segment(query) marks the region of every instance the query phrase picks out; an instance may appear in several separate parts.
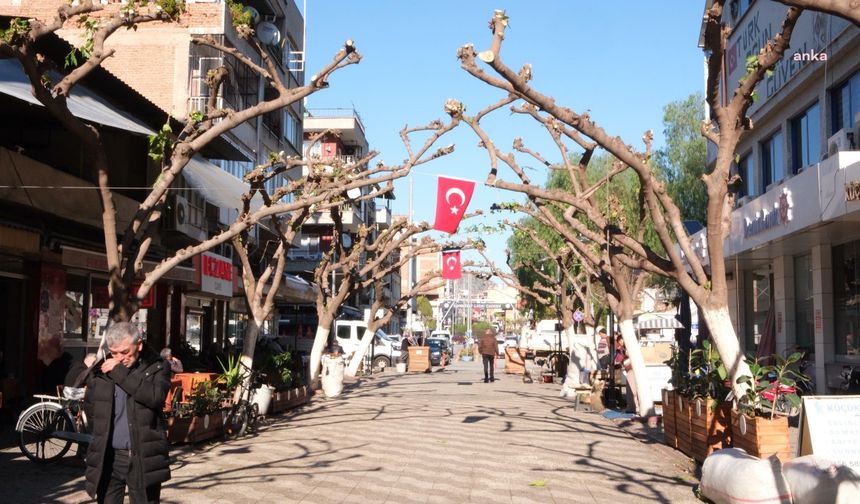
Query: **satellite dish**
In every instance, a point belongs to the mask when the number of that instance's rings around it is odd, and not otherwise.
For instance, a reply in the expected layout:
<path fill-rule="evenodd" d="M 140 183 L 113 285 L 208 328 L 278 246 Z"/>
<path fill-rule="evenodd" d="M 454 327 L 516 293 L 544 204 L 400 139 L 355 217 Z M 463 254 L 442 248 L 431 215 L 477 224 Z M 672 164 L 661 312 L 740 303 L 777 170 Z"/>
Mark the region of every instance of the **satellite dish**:
<path fill-rule="evenodd" d="M 279 44 L 281 38 L 281 34 L 278 28 L 272 23 L 268 21 L 262 21 L 256 27 L 256 32 L 258 40 L 263 44 L 275 46 Z"/>
<path fill-rule="evenodd" d="M 250 6 L 246 6 L 242 11 L 246 13 L 250 13 L 252 17 L 252 21 L 251 25 L 256 26 L 259 22 L 261 18 L 260 12 L 256 9 Z"/>

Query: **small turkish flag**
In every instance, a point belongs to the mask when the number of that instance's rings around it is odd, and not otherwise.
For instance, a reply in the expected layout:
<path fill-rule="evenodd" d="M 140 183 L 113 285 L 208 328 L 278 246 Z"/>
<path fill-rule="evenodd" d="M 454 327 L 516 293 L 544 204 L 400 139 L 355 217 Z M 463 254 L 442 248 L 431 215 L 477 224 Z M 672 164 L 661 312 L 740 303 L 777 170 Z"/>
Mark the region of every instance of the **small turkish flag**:
<path fill-rule="evenodd" d="M 452 234 L 455 233 L 469 203 L 473 193 L 475 182 L 468 180 L 439 176 L 438 180 L 437 201 L 434 229 Z"/>
<path fill-rule="evenodd" d="M 442 278 L 445 279 L 455 280 L 461 278 L 461 273 L 460 250 L 456 249 L 454 250 L 447 250 L 442 252 Z"/>

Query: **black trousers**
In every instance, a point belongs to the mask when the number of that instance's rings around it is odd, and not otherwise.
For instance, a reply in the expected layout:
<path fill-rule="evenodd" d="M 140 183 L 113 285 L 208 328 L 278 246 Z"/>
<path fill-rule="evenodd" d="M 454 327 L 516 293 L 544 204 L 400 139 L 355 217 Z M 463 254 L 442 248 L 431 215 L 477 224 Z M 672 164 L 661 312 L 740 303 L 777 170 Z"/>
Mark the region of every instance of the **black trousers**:
<path fill-rule="evenodd" d="M 161 485 L 159 484 L 144 488 L 129 484 L 128 477 L 132 469 L 132 463 L 129 451 L 125 450 L 116 450 L 109 448 L 105 454 L 105 463 L 103 467 L 104 475 L 97 493 L 97 500 L 99 504 L 123 504 L 126 487 L 128 487 L 129 503 L 134 504 L 158 504 L 160 500 L 160 493 Z"/>
<path fill-rule="evenodd" d="M 482 354 L 483 367 L 485 380 L 488 379 L 494 380 L 494 360 L 495 356 L 491 355 Z"/>

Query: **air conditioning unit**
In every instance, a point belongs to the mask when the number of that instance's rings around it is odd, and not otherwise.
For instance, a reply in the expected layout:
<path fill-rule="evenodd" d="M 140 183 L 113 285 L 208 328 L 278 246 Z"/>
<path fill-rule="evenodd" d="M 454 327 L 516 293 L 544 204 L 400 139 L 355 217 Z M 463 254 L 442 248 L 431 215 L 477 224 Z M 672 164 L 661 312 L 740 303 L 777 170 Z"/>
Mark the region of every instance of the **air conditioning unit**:
<path fill-rule="evenodd" d="M 827 143 L 828 147 L 827 151 L 829 156 L 835 155 L 839 152 L 848 151 L 852 150 L 852 139 L 853 133 L 846 129 L 841 129 L 828 139 Z"/>
<path fill-rule="evenodd" d="M 189 203 L 184 197 L 177 195 L 171 195 L 168 200 L 168 209 L 163 219 L 163 223 L 164 229 L 179 232 L 197 240 L 202 241 L 206 239 L 206 232 L 198 227 L 189 223 Z"/>

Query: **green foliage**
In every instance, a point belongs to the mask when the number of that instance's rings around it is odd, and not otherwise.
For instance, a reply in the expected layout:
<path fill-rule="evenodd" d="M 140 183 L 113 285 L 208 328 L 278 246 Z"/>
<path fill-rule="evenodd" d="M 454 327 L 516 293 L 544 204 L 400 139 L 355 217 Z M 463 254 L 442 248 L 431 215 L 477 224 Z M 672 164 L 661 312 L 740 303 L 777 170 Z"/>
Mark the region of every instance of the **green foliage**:
<path fill-rule="evenodd" d="M 189 115 L 189 119 L 190 119 L 192 123 L 196 124 L 201 122 L 204 119 L 205 115 L 202 111 L 192 111 Z"/>
<path fill-rule="evenodd" d="M 185 11 L 185 4 L 184 0 L 156 0 L 156 5 L 166 14 L 172 18 L 176 17 Z"/>
<path fill-rule="evenodd" d="M 739 400 L 739 408 L 749 414 L 763 416 L 769 413 L 769 418 L 773 419 L 777 411 L 775 404 L 785 399 L 795 408 L 800 407 L 800 397 L 795 393 L 786 393 L 779 391 L 778 384 L 788 387 L 795 387 L 798 380 L 807 380 L 807 376 L 792 368 L 802 357 L 802 352 L 795 352 L 786 358 L 776 354 L 772 355 L 765 360 L 773 361 L 773 365 L 763 365 L 764 360 L 751 355 L 746 356 L 746 361 L 749 366 L 751 375 L 738 377 L 737 383 L 749 385 L 746 395 Z M 762 394 L 768 392 L 773 392 L 773 400 L 769 399 Z"/>
<path fill-rule="evenodd" d="M 488 329 L 494 329 L 491 323 L 484 321 L 474 321 L 472 324 L 472 334 L 478 336 L 482 335 Z"/>
<path fill-rule="evenodd" d="M 219 358 L 218 362 L 221 368 L 222 372 L 217 378 L 217 382 L 222 384 L 229 393 L 238 388 L 244 377 L 241 361 L 238 357 L 229 354 L 226 358 L 226 363 Z"/>
<path fill-rule="evenodd" d="M 718 402 L 723 401 L 728 395 L 730 388 L 725 385 L 728 373 L 717 351 L 709 340 L 705 340 L 700 348 L 690 351 L 690 370 L 688 391 L 691 398 L 711 398 Z"/>
<path fill-rule="evenodd" d="M 78 20 L 78 27 L 83 30 L 83 44 L 75 49 L 74 46 L 64 59 L 64 66 L 67 68 L 77 67 L 82 62 L 91 58 L 94 45 L 94 40 L 96 32 L 99 26 L 99 20 L 96 18 L 92 18 L 86 15 L 81 15 Z"/>
<path fill-rule="evenodd" d="M 697 221 L 707 225 L 707 204 L 708 198 L 705 184 L 702 178 L 705 172 L 707 149 L 706 141 L 700 132 L 704 118 L 704 99 L 702 93 L 693 93 L 685 99 L 669 103 L 664 108 L 663 126 L 666 146 L 656 152 L 654 159 L 655 171 L 666 184 L 667 191 L 679 209 L 684 219 Z"/>
<path fill-rule="evenodd" d="M 194 416 L 202 416 L 216 412 L 222 409 L 223 396 L 220 390 L 211 381 L 204 381 L 199 384 L 195 390 L 189 397 L 188 405 L 185 413 L 189 413 Z M 178 412 L 176 416 L 183 416 L 182 412 Z"/>
<path fill-rule="evenodd" d="M 245 10 L 245 6 L 241 3 L 235 0 L 225 0 L 231 13 L 232 22 L 234 27 L 238 27 L 242 26 L 251 27 L 253 22 L 253 16 L 250 12 Z"/>
<path fill-rule="evenodd" d="M 417 311 L 426 329 L 432 330 L 436 330 L 436 322 L 433 318 L 433 309 L 428 299 L 424 296 L 419 296 L 416 301 Z"/>
<path fill-rule="evenodd" d="M 172 148 L 173 144 L 172 140 L 171 140 L 173 133 L 168 120 L 156 134 L 148 136 L 149 147 L 148 156 L 153 160 L 160 163 L 164 158 L 169 148 Z"/>
<path fill-rule="evenodd" d="M 22 41 L 22 40 L 30 29 L 30 25 L 28 19 L 14 18 L 10 22 L 9 27 L 5 29 L 0 29 L 0 40 L 1 40 L 11 45 L 14 45 Z"/>
<path fill-rule="evenodd" d="M 757 54 L 752 54 L 746 58 L 745 65 L 747 74 L 751 73 L 758 69 L 760 65 Z"/>

